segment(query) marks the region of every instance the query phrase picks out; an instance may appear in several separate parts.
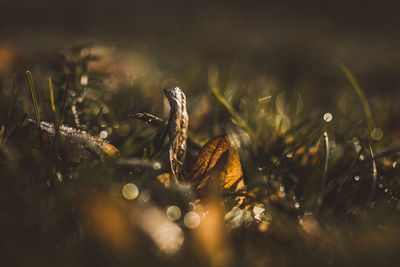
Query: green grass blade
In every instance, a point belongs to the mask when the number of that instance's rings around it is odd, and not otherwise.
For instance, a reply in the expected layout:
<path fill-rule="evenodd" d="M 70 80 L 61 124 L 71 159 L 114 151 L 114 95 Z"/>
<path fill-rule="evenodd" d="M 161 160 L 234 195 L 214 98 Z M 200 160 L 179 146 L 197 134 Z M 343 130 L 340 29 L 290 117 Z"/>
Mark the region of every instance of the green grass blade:
<path fill-rule="evenodd" d="M 362 105 L 363 110 L 366 118 L 367 120 L 369 131 L 369 137 L 370 139 L 370 134 L 374 127 L 374 125 L 372 117 L 372 113 L 366 96 L 364 92 L 359 84 L 357 80 L 349 69 L 342 63 L 338 61 L 337 63 L 340 69 L 345 75 L 350 82 L 358 97 Z"/>
<path fill-rule="evenodd" d="M 224 76 L 220 84 L 220 92 L 223 94 L 228 86 L 229 83 L 232 77 L 235 67 L 235 62 L 232 62 L 229 67 L 227 72 Z"/>
<path fill-rule="evenodd" d="M 208 86 L 211 91 L 216 90 L 214 91 L 220 92 L 219 83 L 219 73 L 218 69 L 215 65 L 212 65 L 208 66 L 208 74 L 207 72 L 208 78 Z M 213 109 L 211 118 L 212 122 L 211 123 L 212 127 L 209 128 L 210 131 L 210 135 L 213 136 L 217 135 L 219 128 L 218 126 L 221 115 L 221 107 L 216 105 Z"/>
<path fill-rule="evenodd" d="M 65 113 L 66 101 L 71 82 L 72 82 L 73 75 L 71 72 L 68 76 L 67 81 L 65 92 L 63 96 L 62 103 L 62 107 L 60 117 L 62 121 L 63 124 L 65 120 Z"/>
<path fill-rule="evenodd" d="M 7 114 L 5 122 L 4 135 L 5 136 L 9 135 L 8 134 L 9 126 L 12 114 L 12 111 L 14 107 L 15 97 L 17 89 L 16 88 L 16 76 L 15 74 L 13 81 L 11 95 L 10 93 L 9 105 Z"/>
<path fill-rule="evenodd" d="M 340 179 L 338 190 L 337 188 L 337 192 L 338 194 L 342 192 L 344 184 L 350 179 L 351 174 L 352 174 L 355 167 L 363 151 L 363 149 L 360 149 L 355 156 L 352 161 L 348 170 L 347 169 L 347 173 L 341 181 Z"/>
<path fill-rule="evenodd" d="M 238 126 L 248 133 L 251 139 L 254 140 L 253 137 L 253 133 L 252 131 L 245 120 L 240 117 L 234 110 L 232 107 L 226 100 L 216 89 L 211 89 L 212 94 L 217 101 L 230 115 Z"/>
<path fill-rule="evenodd" d="M 50 93 L 50 97 L 51 107 L 53 114 L 55 126 L 55 130 L 56 142 L 57 144 L 59 142 L 60 132 L 60 122 L 55 104 L 54 96 L 54 92 L 53 85 L 51 77 L 48 78 Z"/>
<path fill-rule="evenodd" d="M 321 189 L 320 194 L 317 201 L 317 211 L 318 211 L 322 204 L 322 199 L 325 188 L 326 179 L 328 171 L 329 161 L 329 152 L 330 148 L 329 141 L 329 137 L 326 131 L 324 131 L 323 135 L 323 139 L 325 154 L 324 167 L 322 180 L 321 185 Z"/>
<path fill-rule="evenodd" d="M 322 186 L 321 184 L 322 190 L 320 191 L 323 191 L 325 184 L 328 170 L 329 158 L 329 152 L 330 148 L 329 141 L 329 137 L 326 131 L 325 133 L 324 131 L 323 136 L 324 145 L 325 155 L 324 170 L 323 175 Z"/>
<path fill-rule="evenodd" d="M 33 81 L 32 76 L 30 71 L 26 71 L 26 73 L 30 90 L 33 104 L 35 115 L 36 124 L 38 129 L 40 142 L 41 148 L 42 146 L 42 134 L 40 124 L 40 118 L 37 101 L 36 92 Z"/>
<path fill-rule="evenodd" d="M 372 203 L 375 195 L 375 191 L 377 182 L 377 175 L 378 175 L 377 171 L 376 162 L 374 157 L 374 153 L 372 148 L 370 144 L 369 145 L 369 151 L 371 156 L 372 168 L 372 181 L 370 194 L 369 197 L 369 201 L 371 205 Z"/>
<path fill-rule="evenodd" d="M 14 102 L 15 97 L 16 93 L 16 75 L 15 75 L 13 80 L 12 89 L 10 97 L 9 106 L 7 116 L 7 120 L 6 120 L 8 123 L 11 118 Z"/>
<path fill-rule="evenodd" d="M 381 158 L 388 156 L 395 153 L 400 152 L 400 145 L 398 145 L 393 147 L 392 147 L 388 149 L 385 151 L 380 152 L 376 154 L 374 158 L 375 160 Z"/>
<path fill-rule="evenodd" d="M 50 93 L 50 99 L 52 111 L 55 113 L 56 112 L 56 108 L 54 102 L 54 91 L 52 83 L 52 81 L 51 77 L 48 78 Z"/>

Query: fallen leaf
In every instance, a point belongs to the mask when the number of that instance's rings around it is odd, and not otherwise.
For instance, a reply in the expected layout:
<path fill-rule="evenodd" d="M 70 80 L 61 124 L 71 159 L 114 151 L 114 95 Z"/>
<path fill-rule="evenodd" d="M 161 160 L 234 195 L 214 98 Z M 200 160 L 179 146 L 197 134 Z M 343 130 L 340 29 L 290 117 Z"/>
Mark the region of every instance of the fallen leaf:
<path fill-rule="evenodd" d="M 119 154 L 119 150 L 115 147 L 109 143 L 103 141 L 103 143 L 101 145 L 101 150 L 105 153 L 110 156 L 118 155 Z"/>
<path fill-rule="evenodd" d="M 184 179 L 193 183 L 194 183 L 194 189 L 199 190 L 212 184 L 217 184 L 217 190 L 221 190 L 235 191 L 239 189 L 243 189 L 244 185 L 242 177 L 242 170 L 238 153 L 237 152 L 233 145 L 231 145 L 227 136 L 223 135 L 224 136 L 219 136 L 212 139 L 206 144 L 202 148 L 193 166 Z"/>
<path fill-rule="evenodd" d="M 225 167 L 225 171 L 224 182 L 223 187 L 226 189 L 231 189 L 231 188 L 236 190 L 240 189 L 244 189 L 244 183 L 242 178 L 243 174 L 239 156 L 237 151 L 235 147 L 232 145 L 230 145 L 228 154 L 228 158 Z"/>

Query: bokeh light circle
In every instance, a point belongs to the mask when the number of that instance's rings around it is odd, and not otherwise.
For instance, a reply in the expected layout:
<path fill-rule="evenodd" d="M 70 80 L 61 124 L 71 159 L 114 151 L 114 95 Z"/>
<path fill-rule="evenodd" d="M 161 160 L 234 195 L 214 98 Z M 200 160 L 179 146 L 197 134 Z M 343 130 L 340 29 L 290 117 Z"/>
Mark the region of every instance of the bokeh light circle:
<path fill-rule="evenodd" d="M 139 189 L 138 188 L 135 184 L 131 183 L 128 183 L 124 185 L 122 190 L 122 194 L 126 199 L 131 200 L 132 200 L 138 197 L 139 193 Z"/>
<path fill-rule="evenodd" d="M 378 141 L 382 139 L 383 137 L 383 133 L 382 129 L 378 128 L 375 128 L 372 130 L 370 135 L 373 140 Z"/>
<path fill-rule="evenodd" d="M 178 220 L 181 216 L 181 211 L 179 207 L 175 206 L 168 206 L 166 209 L 166 213 L 169 219 L 172 221 Z"/>
<path fill-rule="evenodd" d="M 201 220 L 200 216 L 197 212 L 193 211 L 191 211 L 187 213 L 184 218 L 184 223 L 186 227 L 190 229 L 194 229 L 198 227 L 200 224 Z"/>

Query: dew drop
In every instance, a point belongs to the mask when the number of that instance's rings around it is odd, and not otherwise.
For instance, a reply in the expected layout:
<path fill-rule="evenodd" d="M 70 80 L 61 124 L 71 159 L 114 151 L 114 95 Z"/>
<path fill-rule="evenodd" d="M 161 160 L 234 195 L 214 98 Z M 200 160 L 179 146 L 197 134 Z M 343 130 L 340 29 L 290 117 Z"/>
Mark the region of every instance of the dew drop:
<path fill-rule="evenodd" d="M 334 116 L 330 113 L 326 113 L 323 115 L 323 119 L 327 122 L 328 122 L 332 121 L 333 117 Z"/>
<path fill-rule="evenodd" d="M 285 188 L 284 186 L 280 186 L 279 189 L 278 193 L 277 194 L 279 198 L 284 198 L 286 195 Z"/>
<path fill-rule="evenodd" d="M 82 86 L 87 86 L 88 84 L 88 76 L 87 74 L 83 74 L 81 77 L 80 82 Z"/>
<path fill-rule="evenodd" d="M 61 182 L 63 181 L 63 177 L 61 173 L 60 172 L 56 172 L 56 176 L 58 181 Z"/>
<path fill-rule="evenodd" d="M 100 137 L 100 138 L 104 139 L 107 138 L 108 134 L 107 131 L 103 130 L 102 130 L 99 135 Z"/>
<path fill-rule="evenodd" d="M 153 165 L 153 169 L 156 170 L 160 170 L 161 168 L 162 167 L 160 162 L 154 162 Z"/>
<path fill-rule="evenodd" d="M 382 129 L 378 128 L 374 128 L 371 132 L 370 135 L 373 140 L 378 141 L 382 139 L 383 137 L 383 133 Z"/>

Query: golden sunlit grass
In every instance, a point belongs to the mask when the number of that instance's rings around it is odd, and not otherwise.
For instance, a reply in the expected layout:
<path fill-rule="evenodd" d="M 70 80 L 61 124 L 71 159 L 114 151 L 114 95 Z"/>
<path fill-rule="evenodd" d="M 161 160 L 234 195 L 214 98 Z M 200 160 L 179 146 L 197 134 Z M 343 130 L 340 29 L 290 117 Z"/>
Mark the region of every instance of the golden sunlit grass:
<path fill-rule="evenodd" d="M 15 79 L 4 79 L 1 84 L 0 145 L 1 198 L 3 218 L 0 225 L 8 257 L 16 262 L 28 250 L 37 256 L 39 266 L 49 266 L 67 257 L 66 266 L 117 266 L 362 266 L 366 264 L 395 266 L 400 260 L 396 249 L 400 243 L 398 225 L 400 221 L 399 139 L 396 116 L 387 114 L 394 104 L 378 97 L 370 98 L 348 66 L 340 64 L 337 74 L 337 92 L 332 92 L 333 97 L 314 104 L 310 95 L 288 90 L 274 77 L 268 74 L 244 75 L 209 64 L 201 71 L 192 68 L 179 84 L 186 95 L 190 119 L 186 162 L 180 162 L 186 177 L 176 185 L 171 179 L 168 155 L 168 138 L 164 143 L 169 107 L 162 93 L 162 85 L 177 83 L 175 78 L 161 72 L 149 56 L 132 51 L 126 54 L 106 46 L 81 45 L 64 54 L 46 73 L 35 69 L 17 74 Z M 13 60 L 12 51 L 0 45 L 0 77 L 7 72 L 6 62 Z M 313 86 L 310 77 L 299 77 L 301 87 Z M 205 81 L 196 84 L 190 78 L 201 74 Z M 40 127 L 48 127 L 53 134 L 42 134 Z M 61 123 L 78 129 L 59 128 Z"/>

